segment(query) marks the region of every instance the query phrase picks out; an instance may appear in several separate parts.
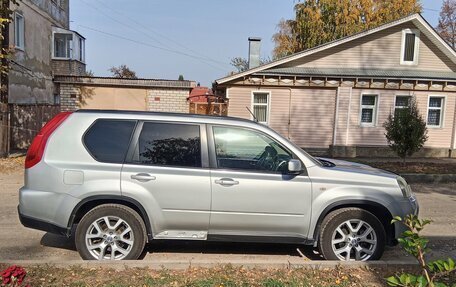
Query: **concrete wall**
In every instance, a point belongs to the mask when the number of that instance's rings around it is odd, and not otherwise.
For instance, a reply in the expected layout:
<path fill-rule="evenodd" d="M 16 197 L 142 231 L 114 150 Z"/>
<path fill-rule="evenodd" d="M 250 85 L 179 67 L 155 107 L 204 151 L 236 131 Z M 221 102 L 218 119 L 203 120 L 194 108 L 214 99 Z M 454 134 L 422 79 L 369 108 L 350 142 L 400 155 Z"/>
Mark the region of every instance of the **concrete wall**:
<path fill-rule="evenodd" d="M 9 74 L 9 103 L 16 103 L 31 104 L 38 103 L 54 103 L 54 85 L 52 81 L 51 48 L 52 26 L 68 28 L 69 22 L 68 10 L 69 0 L 60 0 L 56 2 L 62 3 L 62 7 L 56 6 L 54 1 L 48 0 L 24 0 L 19 2 L 19 6 L 11 5 L 12 9 L 23 15 L 24 19 L 24 27 L 25 41 L 23 50 L 16 48 L 11 66 L 12 68 Z M 14 23 L 10 23 L 10 44 L 14 46 Z"/>

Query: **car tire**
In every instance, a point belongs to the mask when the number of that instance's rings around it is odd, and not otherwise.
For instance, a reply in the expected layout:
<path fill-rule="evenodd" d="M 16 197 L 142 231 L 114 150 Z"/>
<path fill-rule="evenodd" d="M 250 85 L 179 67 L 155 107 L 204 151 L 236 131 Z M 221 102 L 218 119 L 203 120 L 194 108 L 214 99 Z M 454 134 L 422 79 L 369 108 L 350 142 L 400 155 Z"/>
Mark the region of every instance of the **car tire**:
<path fill-rule="evenodd" d="M 147 237 L 144 222 L 138 213 L 134 210 L 128 207 L 117 204 L 103 204 L 92 209 L 82 218 L 76 228 L 75 241 L 76 247 L 83 260 L 136 260 L 142 255 L 146 242 Z"/>
<path fill-rule="evenodd" d="M 353 260 L 360 261 L 377 260 L 381 258 L 385 247 L 386 239 L 386 233 L 384 227 L 377 217 L 371 213 L 363 209 L 357 208 L 343 208 L 329 213 L 322 222 L 318 240 L 318 245 L 320 253 L 326 260 Z"/>

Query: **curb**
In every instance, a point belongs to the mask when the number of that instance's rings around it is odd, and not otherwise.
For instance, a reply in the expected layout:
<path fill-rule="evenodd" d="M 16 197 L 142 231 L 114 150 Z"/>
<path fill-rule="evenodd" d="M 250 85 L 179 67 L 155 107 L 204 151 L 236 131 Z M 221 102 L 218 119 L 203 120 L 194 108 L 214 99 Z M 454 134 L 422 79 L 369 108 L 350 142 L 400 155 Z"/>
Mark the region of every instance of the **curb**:
<path fill-rule="evenodd" d="M 456 174 L 401 174 L 402 177 L 409 183 L 449 183 L 456 182 Z"/>
<path fill-rule="evenodd" d="M 183 270 L 196 267 L 201 268 L 212 268 L 227 265 L 235 267 L 242 267 L 248 269 L 294 269 L 299 268 L 316 270 L 325 269 L 342 268 L 346 269 L 369 268 L 394 268 L 413 267 L 419 264 L 413 261 L 382 261 L 360 262 L 324 261 L 306 261 L 302 259 L 291 259 L 289 260 L 193 260 L 187 261 L 163 260 L 150 262 L 144 261 L 125 261 L 103 262 L 78 260 L 62 261 L 34 260 L 22 260 L 16 261 L 12 260 L 0 261 L 1 264 L 27 266 L 46 265 L 56 266 L 61 268 L 66 267 L 71 267 L 76 266 L 84 268 L 106 268 L 118 270 L 125 270 L 131 268 L 147 268 L 153 270 L 160 270 L 164 269 L 171 270 Z"/>

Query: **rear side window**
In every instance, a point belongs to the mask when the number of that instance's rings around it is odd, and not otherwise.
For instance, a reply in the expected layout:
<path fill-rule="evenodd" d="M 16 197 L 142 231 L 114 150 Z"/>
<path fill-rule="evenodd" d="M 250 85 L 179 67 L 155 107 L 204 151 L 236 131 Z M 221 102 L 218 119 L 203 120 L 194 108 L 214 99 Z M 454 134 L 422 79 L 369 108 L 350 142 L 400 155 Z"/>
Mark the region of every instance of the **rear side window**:
<path fill-rule="evenodd" d="M 123 163 L 129 146 L 131 136 L 135 127 L 136 121 L 122 120 L 107 120 L 102 119 L 97 121 L 89 128 L 84 137 L 84 143 L 89 152 L 97 161 L 111 163 Z"/>
<path fill-rule="evenodd" d="M 133 158 L 133 163 L 152 165 L 157 165 L 181 167 L 201 167 L 201 154 L 200 129 L 197 125 L 162 123 L 144 122 L 139 138 Z"/>

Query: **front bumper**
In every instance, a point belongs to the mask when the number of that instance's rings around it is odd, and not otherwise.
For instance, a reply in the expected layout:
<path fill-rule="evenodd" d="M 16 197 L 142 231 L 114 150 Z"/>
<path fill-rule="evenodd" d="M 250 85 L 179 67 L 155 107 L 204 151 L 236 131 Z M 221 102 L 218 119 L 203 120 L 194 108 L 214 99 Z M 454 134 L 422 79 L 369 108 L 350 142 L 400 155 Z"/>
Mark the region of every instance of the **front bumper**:
<path fill-rule="evenodd" d="M 399 203 L 399 209 L 396 214 L 393 214 L 393 218 L 395 216 L 399 216 L 403 218 L 409 215 L 419 215 L 419 204 L 415 196 L 413 194 L 413 196 L 407 199 L 405 199 Z M 401 236 L 403 232 L 407 230 L 406 226 L 402 223 L 397 221 L 394 225 L 395 229 L 395 239 L 397 239 Z"/>

